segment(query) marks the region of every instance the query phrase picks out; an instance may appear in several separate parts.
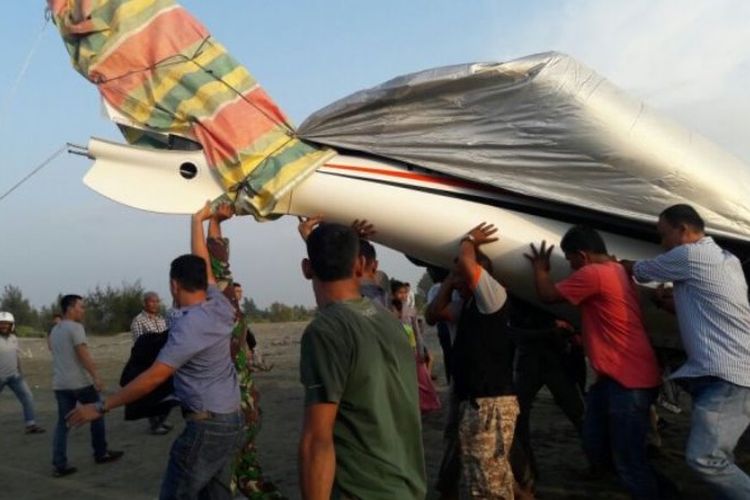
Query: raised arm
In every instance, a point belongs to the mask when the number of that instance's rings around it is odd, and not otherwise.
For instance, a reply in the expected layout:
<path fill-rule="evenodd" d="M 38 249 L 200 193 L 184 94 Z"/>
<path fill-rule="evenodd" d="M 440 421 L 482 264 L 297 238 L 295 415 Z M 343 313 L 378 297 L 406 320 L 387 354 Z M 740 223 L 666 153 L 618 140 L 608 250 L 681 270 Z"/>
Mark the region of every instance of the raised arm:
<path fill-rule="evenodd" d="M 229 258 L 229 240 L 223 237 L 221 226 L 222 222 L 232 217 L 234 213 L 232 206 L 228 204 L 221 204 L 215 210 L 209 221 L 207 242 L 206 242 L 210 260 L 210 265 L 216 281 L 219 287 L 231 302 L 236 302 L 233 289 L 232 291 L 233 279 L 230 267 Z"/>
<path fill-rule="evenodd" d="M 471 277 L 475 274 L 478 266 L 476 250 L 479 246 L 497 241 L 498 237 L 492 237 L 497 231 L 494 225 L 483 222 L 469 231 L 462 239 L 460 243 L 458 259 L 458 265 L 465 278 L 470 281 Z"/>
<path fill-rule="evenodd" d="M 210 258 L 204 233 L 204 222 L 212 217 L 212 211 L 210 202 L 206 202 L 203 208 L 194 214 L 191 219 L 191 253 L 204 259 L 206 266 L 207 276 L 209 284 L 215 284 L 216 282 L 210 263 Z"/>
<path fill-rule="evenodd" d="M 545 242 L 543 240 L 538 251 L 534 244 L 530 244 L 531 254 L 525 254 L 525 256 L 530 262 L 533 268 L 535 284 L 538 296 L 541 301 L 547 303 L 554 303 L 567 301 L 560 293 L 555 286 L 550 273 L 550 258 L 555 245 L 550 245 L 548 249 Z"/>

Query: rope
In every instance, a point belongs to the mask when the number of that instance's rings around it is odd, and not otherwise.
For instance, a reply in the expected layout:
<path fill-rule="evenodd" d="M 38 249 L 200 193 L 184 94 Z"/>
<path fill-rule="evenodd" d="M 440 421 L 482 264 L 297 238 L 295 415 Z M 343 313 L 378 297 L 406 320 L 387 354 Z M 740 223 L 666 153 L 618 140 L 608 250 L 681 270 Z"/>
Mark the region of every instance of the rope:
<path fill-rule="evenodd" d="M 49 157 L 40 164 L 33 169 L 30 173 L 25 176 L 8 190 L 0 196 L 0 202 L 1 202 L 14 191 L 23 184 L 29 179 L 41 170 L 66 150 L 68 146 L 65 144 L 57 150 Z"/>
<path fill-rule="evenodd" d="M 45 21 L 24 61 L 23 62 L 20 71 L 5 97 L 0 105 L 0 125 L 2 125 L 6 116 L 12 100 L 20 86 L 23 79 L 27 72 L 31 62 L 39 46 L 50 19 L 48 16 L 45 16 Z"/>

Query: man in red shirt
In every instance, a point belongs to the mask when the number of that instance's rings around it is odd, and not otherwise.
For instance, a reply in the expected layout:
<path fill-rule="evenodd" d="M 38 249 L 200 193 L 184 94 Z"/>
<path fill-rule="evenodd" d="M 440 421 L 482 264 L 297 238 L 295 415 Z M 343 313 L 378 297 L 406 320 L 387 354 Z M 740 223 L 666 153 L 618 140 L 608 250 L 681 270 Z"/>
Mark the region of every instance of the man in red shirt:
<path fill-rule="evenodd" d="M 657 478 L 647 459 L 646 450 L 646 439 L 649 426 L 649 409 L 657 394 L 657 389 L 661 382 L 661 370 L 644 328 L 636 288 L 623 267 L 608 255 L 605 243 L 597 231 L 584 226 L 577 226 L 570 229 L 563 238 L 560 245 L 574 272 L 566 279 L 554 285 L 550 275 L 550 256 L 555 246 L 547 247 L 543 241 L 539 250 L 531 244 L 532 255 L 526 255 L 533 267 L 537 292 L 541 300 L 548 303 L 567 302 L 579 307 L 581 312 L 584 348 L 597 378 L 587 392 L 583 434 L 583 445 L 593 468 L 598 471 L 611 464 L 633 498 L 659 498 Z"/>

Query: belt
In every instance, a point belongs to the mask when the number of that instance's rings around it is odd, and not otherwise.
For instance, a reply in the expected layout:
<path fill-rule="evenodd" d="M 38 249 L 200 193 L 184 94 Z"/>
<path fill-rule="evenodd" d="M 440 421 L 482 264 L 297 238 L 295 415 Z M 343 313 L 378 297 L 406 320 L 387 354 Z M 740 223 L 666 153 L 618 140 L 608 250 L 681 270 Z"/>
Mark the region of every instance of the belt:
<path fill-rule="evenodd" d="M 182 413 L 183 417 L 186 421 L 199 421 L 208 420 L 213 419 L 214 413 L 209 411 L 195 411 L 182 409 Z"/>
<path fill-rule="evenodd" d="M 182 408 L 182 413 L 183 417 L 186 421 L 190 421 L 197 422 L 195 421 L 216 420 L 224 420 L 227 418 L 231 418 L 239 413 L 239 409 L 235 412 L 224 414 L 226 413 L 218 413 L 206 410 L 198 411 Z"/>

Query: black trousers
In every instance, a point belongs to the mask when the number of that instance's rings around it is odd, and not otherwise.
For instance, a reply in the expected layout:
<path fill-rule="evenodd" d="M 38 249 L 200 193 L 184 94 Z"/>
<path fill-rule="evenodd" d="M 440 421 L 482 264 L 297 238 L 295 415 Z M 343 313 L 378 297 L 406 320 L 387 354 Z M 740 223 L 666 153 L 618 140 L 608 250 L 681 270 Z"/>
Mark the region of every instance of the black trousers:
<path fill-rule="evenodd" d="M 515 437 L 511 453 L 511 464 L 516 481 L 523 487 L 532 483 L 538 475 L 537 465 L 531 444 L 531 412 L 534 399 L 543 386 L 547 386 L 558 406 L 568 418 L 579 434 L 581 433 L 584 411 L 583 395 L 579 383 L 571 373 L 570 360 L 567 354 L 552 346 L 541 343 L 528 346 L 522 346 L 517 349 L 514 365 L 514 386 L 519 401 L 520 411 L 515 430 Z M 585 375 L 585 360 L 580 358 L 583 368 Z"/>

